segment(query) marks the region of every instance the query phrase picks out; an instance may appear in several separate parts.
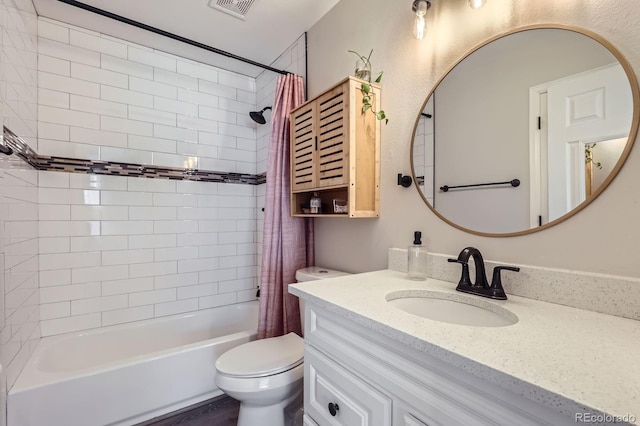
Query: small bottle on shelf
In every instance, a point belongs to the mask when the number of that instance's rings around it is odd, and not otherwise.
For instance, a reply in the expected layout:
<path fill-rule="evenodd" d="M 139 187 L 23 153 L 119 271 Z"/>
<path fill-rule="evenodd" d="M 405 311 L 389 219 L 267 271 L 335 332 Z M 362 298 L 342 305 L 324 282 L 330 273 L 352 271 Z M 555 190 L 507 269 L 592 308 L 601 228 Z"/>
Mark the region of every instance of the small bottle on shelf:
<path fill-rule="evenodd" d="M 321 209 L 321 200 L 319 197 L 317 192 L 314 192 L 313 196 L 310 201 L 310 211 L 312 214 L 316 214 L 320 213 Z"/>

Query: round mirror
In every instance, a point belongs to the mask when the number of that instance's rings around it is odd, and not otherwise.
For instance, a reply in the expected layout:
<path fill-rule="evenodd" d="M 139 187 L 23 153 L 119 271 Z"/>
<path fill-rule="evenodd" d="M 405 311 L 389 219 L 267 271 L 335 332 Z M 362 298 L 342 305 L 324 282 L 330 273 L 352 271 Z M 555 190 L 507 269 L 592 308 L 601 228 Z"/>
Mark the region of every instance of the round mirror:
<path fill-rule="evenodd" d="M 438 83 L 429 95 L 415 123 L 411 159 L 414 180 L 424 201 L 441 218 L 455 227 L 476 234 L 490 236 L 514 236 L 545 229 L 570 217 L 598 196 L 613 179 L 623 164 L 636 137 L 638 125 L 638 85 L 628 61 L 611 45 L 595 34 L 573 28 L 549 26 L 524 28 L 491 39 L 463 57 Z"/>

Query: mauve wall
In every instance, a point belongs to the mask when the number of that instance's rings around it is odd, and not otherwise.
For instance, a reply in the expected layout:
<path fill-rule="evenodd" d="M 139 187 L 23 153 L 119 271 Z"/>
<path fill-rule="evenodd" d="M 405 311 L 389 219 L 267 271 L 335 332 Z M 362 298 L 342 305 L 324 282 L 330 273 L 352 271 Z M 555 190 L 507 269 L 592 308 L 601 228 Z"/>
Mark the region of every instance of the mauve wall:
<path fill-rule="evenodd" d="M 39 173 L 41 319 L 44 336 L 231 304 L 255 298 L 258 273 L 258 252 L 261 239 L 261 186 L 45 172 Z M 235 74 L 93 32 L 46 19 L 39 19 L 39 154 L 254 174 L 265 171 L 269 125 L 259 126 L 251 121 L 247 112 L 273 103 L 277 74 L 266 72 L 256 79 Z M 300 49 L 297 41 L 274 66 L 298 68 Z"/>
<path fill-rule="evenodd" d="M 0 363 L 6 376 L 8 387 L 12 386 L 40 337 L 38 278 L 38 212 L 37 173 L 15 157 L 0 156 L 0 272 Z M 0 59 L 0 109 L 0 123 L 23 135 L 32 144 L 36 144 L 37 117 L 37 18 L 31 1 L 3 0 L 0 4 L 0 33 L 2 48 Z"/>

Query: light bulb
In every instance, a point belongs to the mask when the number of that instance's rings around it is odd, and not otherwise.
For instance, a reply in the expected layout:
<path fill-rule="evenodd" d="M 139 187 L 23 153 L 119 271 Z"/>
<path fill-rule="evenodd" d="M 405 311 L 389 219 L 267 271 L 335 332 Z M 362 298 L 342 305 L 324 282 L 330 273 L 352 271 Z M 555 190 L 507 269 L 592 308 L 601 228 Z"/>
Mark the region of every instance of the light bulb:
<path fill-rule="evenodd" d="M 415 38 L 420 40 L 424 38 L 426 23 L 425 17 L 427 10 L 430 5 L 428 1 L 424 0 L 419 0 L 414 3 L 414 8 L 416 15 L 413 33 Z"/>
<path fill-rule="evenodd" d="M 423 39 L 424 37 L 426 22 L 424 15 L 416 15 L 415 23 L 414 27 L 414 31 L 413 33 L 415 38 L 419 40 Z"/>
<path fill-rule="evenodd" d="M 486 0 L 469 0 L 469 6 L 473 9 L 477 9 L 481 7 L 485 4 Z"/>

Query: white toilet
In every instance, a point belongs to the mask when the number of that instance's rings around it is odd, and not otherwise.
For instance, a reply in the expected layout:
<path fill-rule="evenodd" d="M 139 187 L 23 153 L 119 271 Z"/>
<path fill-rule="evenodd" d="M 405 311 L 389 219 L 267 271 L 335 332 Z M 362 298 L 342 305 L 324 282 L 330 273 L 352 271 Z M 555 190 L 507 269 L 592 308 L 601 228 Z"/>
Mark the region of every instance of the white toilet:
<path fill-rule="evenodd" d="M 237 426 L 284 426 L 290 424 L 294 415 L 302 406 L 302 396 L 304 368 L 303 364 L 304 340 L 294 333 L 282 336 L 253 341 L 236 347 L 221 355 L 216 362 L 216 385 L 229 396 L 241 402 Z M 296 271 L 296 282 L 310 281 L 346 275 L 348 273 L 317 267 L 310 267 Z M 301 315 L 303 320 L 304 310 L 301 302 Z"/>

